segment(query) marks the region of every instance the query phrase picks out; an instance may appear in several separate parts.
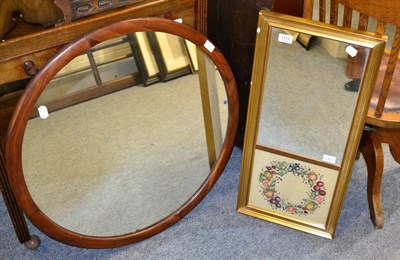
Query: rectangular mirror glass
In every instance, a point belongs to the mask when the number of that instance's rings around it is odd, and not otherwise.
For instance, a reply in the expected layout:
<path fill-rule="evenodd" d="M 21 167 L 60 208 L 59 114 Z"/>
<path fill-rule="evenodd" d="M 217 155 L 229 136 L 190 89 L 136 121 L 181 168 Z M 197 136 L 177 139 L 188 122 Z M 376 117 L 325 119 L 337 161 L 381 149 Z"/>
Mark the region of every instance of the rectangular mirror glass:
<path fill-rule="evenodd" d="M 238 204 L 238 211 L 250 215 L 329 238 L 333 237 L 350 174 L 353 166 L 379 64 L 385 43 L 384 39 L 365 33 L 289 16 L 262 11 L 259 18 L 258 31 L 248 112 Z M 343 86 L 351 80 L 346 72 L 346 59 L 348 55 L 365 60 L 365 65 L 360 71 L 360 85 L 357 91 L 346 91 Z M 307 38 L 308 45 L 304 46 L 303 38 Z"/>
<path fill-rule="evenodd" d="M 262 103 L 259 129 L 257 137 L 258 144 L 297 154 L 337 165 L 341 164 L 358 96 L 358 91 L 344 91 L 343 86 L 350 80 L 346 75 L 346 59 L 331 55 L 326 49 L 325 44 L 330 46 L 343 43 L 313 35 L 310 49 L 306 50 L 292 38 L 292 34 L 282 29 L 272 28 L 270 38 L 270 50 L 268 54 L 268 58 Z M 341 48 L 341 56 L 346 57 L 345 48 Z M 363 48 L 353 45 L 346 45 L 350 48 L 359 49 Z M 367 48 L 364 58 L 368 58 L 369 51 Z M 286 37 L 291 40 L 287 42 L 282 39 Z"/>

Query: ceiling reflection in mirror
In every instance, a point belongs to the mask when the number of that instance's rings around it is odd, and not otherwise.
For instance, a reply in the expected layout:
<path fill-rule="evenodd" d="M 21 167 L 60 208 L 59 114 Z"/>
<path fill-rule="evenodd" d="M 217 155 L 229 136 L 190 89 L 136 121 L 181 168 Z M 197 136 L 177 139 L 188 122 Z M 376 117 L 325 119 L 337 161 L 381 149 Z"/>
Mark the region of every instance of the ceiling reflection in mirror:
<path fill-rule="evenodd" d="M 157 42 L 159 49 L 155 50 L 154 38 L 142 33 L 135 33 L 126 36 L 113 39 L 95 46 L 66 65 L 49 84 L 36 103 L 36 107 L 27 125 L 23 142 L 22 157 L 24 177 L 31 196 L 42 212 L 60 226 L 77 233 L 93 236 L 115 236 L 129 233 L 146 228 L 170 215 L 194 195 L 206 179 L 221 149 L 226 132 L 228 116 L 227 97 L 223 80 L 211 60 L 200 52 L 192 43 L 173 35 L 166 35 Z M 159 55 L 173 43 L 178 51 L 165 54 L 164 64 L 168 68 L 160 68 Z M 204 108 L 204 103 L 211 104 L 209 111 Z M 205 102 L 204 90 L 208 95 L 209 100 Z M 210 138 L 210 133 L 220 138 Z M 160 75 L 163 70 L 168 77 Z"/>
<path fill-rule="evenodd" d="M 311 46 L 307 51 L 300 43 L 300 38 L 309 36 L 277 28 L 272 28 L 266 70 L 266 78 L 257 139 L 257 143 L 263 145 L 318 160 L 340 165 L 342 161 L 358 97 L 358 91 L 346 91 L 343 86 L 352 79 L 346 76 L 346 59 L 349 51 L 354 49 L 356 53 L 364 59 L 368 59 L 368 50 L 354 45 L 350 45 L 325 38 L 312 36 Z"/>

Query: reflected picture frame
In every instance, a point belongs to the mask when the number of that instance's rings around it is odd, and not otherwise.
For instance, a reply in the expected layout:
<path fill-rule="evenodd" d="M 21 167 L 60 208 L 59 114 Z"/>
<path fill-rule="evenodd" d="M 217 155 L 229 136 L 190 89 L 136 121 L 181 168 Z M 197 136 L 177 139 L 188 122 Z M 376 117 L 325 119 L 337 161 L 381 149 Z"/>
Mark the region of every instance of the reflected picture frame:
<path fill-rule="evenodd" d="M 146 35 L 151 48 L 154 54 L 156 62 L 160 72 L 161 81 L 165 82 L 166 81 L 182 76 L 192 73 L 192 70 L 189 55 L 183 39 L 171 36 L 161 32 L 147 32 Z"/>
<path fill-rule="evenodd" d="M 263 9 L 259 14 L 257 34 L 248 111 L 247 118 L 237 205 L 237 212 L 330 239 L 334 237 L 335 232 L 356 156 L 378 70 L 386 42 L 386 37 L 309 20 L 297 17 L 274 13 Z M 271 35 L 273 27 L 285 31 L 292 31 L 304 34 L 311 35 L 345 43 L 351 45 L 357 45 L 369 49 L 369 55 L 367 59 L 350 127 L 342 159 L 339 165 L 297 154 L 293 152 L 274 148 L 258 143 L 257 139 L 260 125 L 261 109 L 263 102 L 271 40 Z M 308 205 L 304 199 L 304 205 L 290 204 L 287 200 L 284 208 L 279 202 L 284 198 L 279 198 L 270 187 L 280 182 L 276 179 L 289 172 L 291 176 L 302 177 L 302 183 L 311 187 L 319 186 L 322 195 L 326 195 L 329 186 L 329 198 L 321 197 L 324 201 L 324 213 L 322 218 L 314 219 L 307 216 L 307 211 L 313 210 L 320 205 L 316 203 Z M 284 188 L 296 193 L 296 187 L 291 186 Z M 327 176 L 323 183 L 318 177 Z M 262 182 L 264 179 L 268 181 L 264 187 Z M 299 63 L 293 66 L 302 66 L 300 59 Z M 256 193 L 260 198 L 254 199 Z M 256 180 L 259 185 L 254 185 Z"/>
<path fill-rule="evenodd" d="M 147 86 L 160 81 L 161 79 L 161 75 L 155 58 L 152 52 L 151 46 L 146 36 L 146 32 L 135 32 L 137 33 L 128 34 L 127 36 L 132 44 L 131 48 L 139 71 L 141 76 L 143 85 Z"/>
<path fill-rule="evenodd" d="M 197 48 L 194 44 L 187 40 L 185 40 L 185 48 L 188 54 L 190 61 L 190 62 L 192 73 L 197 73 L 199 69 L 197 53 Z"/>

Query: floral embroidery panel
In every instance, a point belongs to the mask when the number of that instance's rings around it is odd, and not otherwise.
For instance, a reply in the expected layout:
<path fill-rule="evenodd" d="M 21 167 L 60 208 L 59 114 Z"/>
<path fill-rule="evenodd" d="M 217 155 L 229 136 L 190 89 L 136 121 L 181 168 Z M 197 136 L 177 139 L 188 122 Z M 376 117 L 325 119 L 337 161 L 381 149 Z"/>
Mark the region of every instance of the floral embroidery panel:
<path fill-rule="evenodd" d="M 328 214 L 338 175 L 338 171 L 318 165 L 256 149 L 253 166 L 249 198 L 249 203 L 263 209 L 276 211 L 286 214 L 291 217 L 305 219 L 314 221 L 320 224 L 325 224 Z"/>

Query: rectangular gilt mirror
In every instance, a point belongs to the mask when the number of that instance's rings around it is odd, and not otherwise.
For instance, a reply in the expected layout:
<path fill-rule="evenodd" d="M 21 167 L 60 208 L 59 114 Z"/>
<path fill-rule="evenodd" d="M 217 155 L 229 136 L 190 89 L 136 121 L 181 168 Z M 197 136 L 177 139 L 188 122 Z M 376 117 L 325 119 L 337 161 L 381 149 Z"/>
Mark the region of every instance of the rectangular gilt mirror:
<path fill-rule="evenodd" d="M 367 33 L 261 10 L 258 24 L 257 37 L 247 121 L 238 202 L 238 211 L 242 213 L 328 238 L 333 237 L 356 156 L 357 150 L 379 65 L 386 40 Z M 346 91 L 343 86 L 351 80 L 346 74 L 346 62 L 348 55 L 365 60 L 365 66 L 360 70 L 361 79 L 358 91 Z M 312 44 L 306 47 L 299 37 L 310 39 Z"/>

